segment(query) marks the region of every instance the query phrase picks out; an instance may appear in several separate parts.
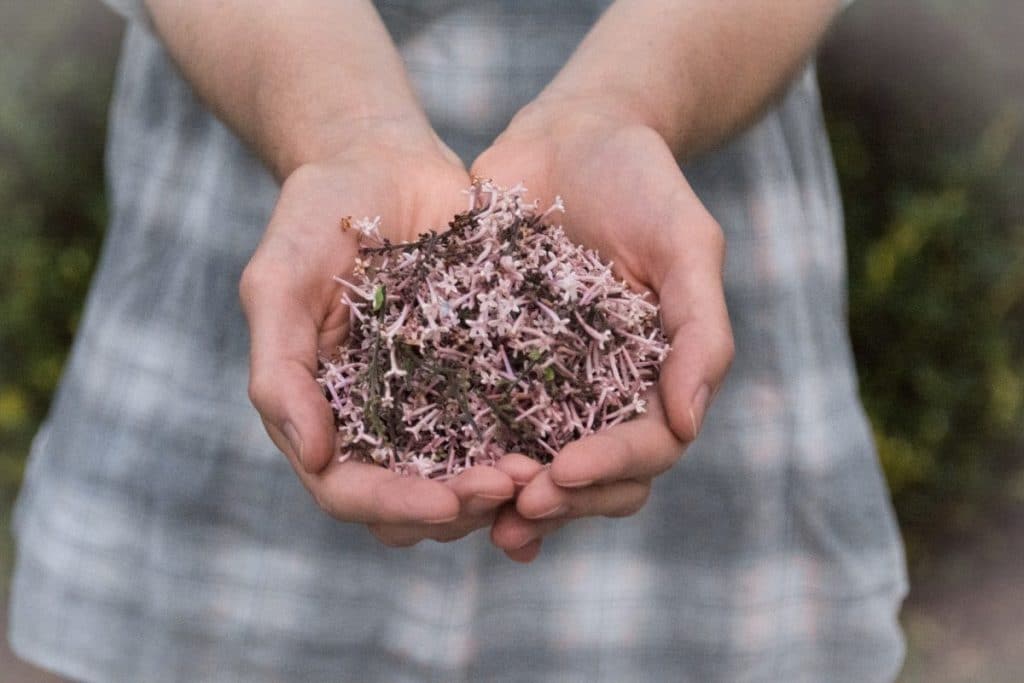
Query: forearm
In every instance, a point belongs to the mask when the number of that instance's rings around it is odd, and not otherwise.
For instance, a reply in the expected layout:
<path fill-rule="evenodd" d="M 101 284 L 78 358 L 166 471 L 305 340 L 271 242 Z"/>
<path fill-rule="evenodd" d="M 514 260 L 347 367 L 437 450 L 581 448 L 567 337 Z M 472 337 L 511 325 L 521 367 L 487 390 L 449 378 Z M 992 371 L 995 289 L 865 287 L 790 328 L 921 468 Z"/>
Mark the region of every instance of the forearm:
<path fill-rule="evenodd" d="M 568 98 L 595 104 L 652 127 L 660 133 L 679 157 L 687 157 L 712 147 L 751 120 L 777 95 L 809 56 L 840 6 L 836 0 L 789 0 L 785 2 L 762 2 L 758 0 L 619 0 L 612 5 L 540 98 Z"/>
<path fill-rule="evenodd" d="M 201 98 L 262 157 L 281 180 L 300 165 L 341 154 L 361 130 L 384 127 L 400 136 L 425 135 L 430 126 L 417 103 L 400 57 L 370 1 L 321 2 L 314 0 L 267 0 L 256 3 L 229 0 L 221 2 L 179 2 L 175 0 L 146 0 L 154 25 L 176 62 Z"/>

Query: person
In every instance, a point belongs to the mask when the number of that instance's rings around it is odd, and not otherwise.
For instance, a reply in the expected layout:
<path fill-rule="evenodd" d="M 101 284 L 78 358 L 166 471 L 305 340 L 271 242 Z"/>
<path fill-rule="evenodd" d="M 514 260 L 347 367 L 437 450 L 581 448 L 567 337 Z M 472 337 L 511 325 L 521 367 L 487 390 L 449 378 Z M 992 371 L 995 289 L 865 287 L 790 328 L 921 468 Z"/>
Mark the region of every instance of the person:
<path fill-rule="evenodd" d="M 815 84 L 812 51 L 841 5 L 834 0 L 792 2 L 419 0 L 179 3 L 168 0 L 110 0 L 129 19 L 110 120 L 107 163 L 112 221 L 75 347 L 47 422 L 36 439 L 16 513 L 18 549 L 10 617 L 11 647 L 27 661 L 81 681 L 625 681 L 892 681 L 904 655 L 896 613 L 907 588 L 901 544 L 858 395 L 846 327 L 841 206 Z M 395 241 L 443 224 L 464 205 L 470 174 L 528 187 L 532 199 L 564 198 L 568 235 L 614 261 L 621 277 L 657 296 L 672 349 L 647 416 L 567 446 L 548 469 L 512 453 L 496 468 L 472 468 L 449 483 L 404 478 L 367 464 L 333 459 L 330 411 L 314 381 L 316 353 L 343 340 L 347 322 L 333 276 L 353 267 L 354 239 L 337 228 L 343 216 L 377 216 Z"/>

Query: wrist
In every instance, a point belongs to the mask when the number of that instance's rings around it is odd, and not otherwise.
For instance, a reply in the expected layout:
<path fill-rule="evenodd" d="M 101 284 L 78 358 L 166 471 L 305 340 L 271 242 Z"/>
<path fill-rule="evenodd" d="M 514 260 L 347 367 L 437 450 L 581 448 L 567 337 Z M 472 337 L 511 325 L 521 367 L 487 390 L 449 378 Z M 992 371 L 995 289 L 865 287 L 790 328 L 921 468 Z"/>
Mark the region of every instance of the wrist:
<path fill-rule="evenodd" d="M 475 162 L 472 173 L 510 185 L 523 181 L 534 199 L 546 205 L 555 200 L 556 194 L 568 199 L 582 177 L 582 168 L 590 169 L 593 158 L 606 157 L 609 149 L 632 145 L 639 139 L 662 149 L 664 154 L 671 156 L 662 138 L 646 121 L 642 113 L 616 99 L 577 93 L 554 93 L 545 91 L 516 114 L 506 129 Z"/>
<path fill-rule="evenodd" d="M 553 92 L 545 91 L 519 111 L 511 121 L 508 130 L 514 132 L 545 130 L 561 135 L 570 134 L 581 127 L 588 130 L 597 127 L 620 127 L 634 125 L 646 125 L 646 117 L 641 110 L 627 103 L 603 95 L 573 92 Z"/>
<path fill-rule="evenodd" d="M 660 115 L 657 107 L 649 106 L 638 97 L 632 97 L 622 91 L 612 91 L 605 93 L 565 90 L 549 88 L 518 112 L 503 135 L 538 137 L 541 132 L 547 131 L 549 137 L 556 139 L 570 139 L 581 135 L 592 136 L 628 128 L 647 128 L 656 133 L 674 150 L 676 134 L 669 126 L 668 117 Z"/>
<path fill-rule="evenodd" d="M 293 126 L 288 140 L 275 149 L 268 150 L 267 156 L 272 170 L 280 180 L 284 180 L 300 167 L 327 163 L 342 159 L 354 160 L 367 155 L 410 155 L 423 156 L 440 155 L 451 161 L 459 162 L 432 130 L 424 114 L 416 108 L 385 110 L 367 107 L 355 107 L 332 116 L 330 121 Z"/>

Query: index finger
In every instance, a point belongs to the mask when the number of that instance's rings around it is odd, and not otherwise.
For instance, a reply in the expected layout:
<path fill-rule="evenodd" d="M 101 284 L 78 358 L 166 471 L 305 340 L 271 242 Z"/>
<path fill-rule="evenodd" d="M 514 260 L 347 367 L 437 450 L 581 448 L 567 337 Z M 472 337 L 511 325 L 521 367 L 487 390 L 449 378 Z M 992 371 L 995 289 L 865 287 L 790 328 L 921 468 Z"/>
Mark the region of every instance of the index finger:
<path fill-rule="evenodd" d="M 551 480 L 560 487 L 572 488 L 609 483 L 630 479 L 648 480 L 668 470 L 685 451 L 684 443 L 678 439 L 667 423 L 667 419 L 657 393 L 653 391 L 647 393 L 647 412 L 634 419 L 567 444 L 554 459 L 550 469 Z"/>
<path fill-rule="evenodd" d="M 312 475 L 297 469 L 300 478 L 325 512 L 342 521 L 376 524 L 439 524 L 456 520 L 460 511 L 460 502 L 456 493 L 443 483 L 395 473 L 377 465 L 349 460 L 344 462 L 334 461 L 324 472 Z"/>

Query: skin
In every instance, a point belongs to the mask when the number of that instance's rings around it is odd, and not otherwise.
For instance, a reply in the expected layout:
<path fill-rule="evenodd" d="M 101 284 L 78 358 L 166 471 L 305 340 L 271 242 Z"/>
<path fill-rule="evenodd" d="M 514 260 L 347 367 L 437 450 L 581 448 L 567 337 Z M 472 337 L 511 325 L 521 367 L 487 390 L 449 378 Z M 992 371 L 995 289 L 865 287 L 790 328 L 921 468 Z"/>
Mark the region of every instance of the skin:
<path fill-rule="evenodd" d="M 663 326 L 672 344 L 657 390 L 648 394 L 648 412 L 631 421 L 567 445 L 546 470 L 525 458 L 507 456 L 498 467 L 524 485 L 515 504 L 504 509 L 492 529 L 492 541 L 515 559 L 530 560 L 534 543 L 572 519 L 591 515 L 624 516 L 637 512 L 648 498 L 652 479 L 670 468 L 697 435 L 711 395 L 721 383 L 733 356 L 733 341 L 722 289 L 722 270 L 725 248 L 722 232 L 688 186 L 664 141 L 649 128 L 598 117 L 581 120 L 574 118 L 561 130 L 545 126 L 508 132 L 474 164 L 473 172 L 497 177 L 500 183 L 519 176 L 541 191 L 557 188 L 569 208 L 562 221 L 570 239 L 597 249 L 634 288 L 651 292 L 661 305 Z"/>
<path fill-rule="evenodd" d="M 645 504 L 654 478 L 671 467 L 698 434 L 709 404 L 732 361 L 733 342 L 722 290 L 723 235 L 681 174 L 677 161 L 711 148 L 757 116 L 806 59 L 838 8 L 834 0 L 764 3 L 751 0 L 617 0 L 605 14 L 551 84 L 513 119 L 506 131 L 473 164 L 472 173 L 510 186 L 522 180 L 543 203 L 560 194 L 569 209 L 564 222 L 570 238 L 600 251 L 635 288 L 649 291 L 662 303 L 664 324 L 673 346 L 646 416 L 566 446 L 549 469 L 512 453 L 496 468 L 474 468 L 447 484 L 399 477 L 376 466 L 333 460 L 331 414 L 314 380 L 317 349 L 336 345 L 347 332 L 347 314 L 330 277 L 350 273 L 356 253 L 355 237 L 338 229 L 341 216 L 381 215 L 386 236 L 397 241 L 444 223 L 465 205 L 461 191 L 471 180 L 459 161 L 437 138 L 416 101 L 400 58 L 372 5 L 364 0 L 189 3 L 147 0 L 157 31 L 198 95 L 254 149 L 284 184 L 275 212 L 241 282 L 240 293 L 252 336 L 250 396 L 270 435 L 321 507 L 338 520 L 363 523 L 384 543 L 406 546 L 427 538 L 450 541 L 489 524 L 493 542 L 516 561 L 534 560 L 544 537 L 577 517 L 632 515 Z"/>
<path fill-rule="evenodd" d="M 374 465 L 334 460 L 332 416 L 315 380 L 317 349 L 336 346 L 346 335 L 348 315 L 332 277 L 351 274 L 357 250 L 354 234 L 341 231 L 342 217 L 382 215 L 384 235 L 397 242 L 445 222 L 463 208 L 470 179 L 458 158 L 439 141 L 415 99 L 398 54 L 372 5 L 366 1 L 322 2 L 311 0 L 199 3 L 152 0 L 147 4 L 159 35 L 195 90 L 258 154 L 284 184 L 267 230 L 241 278 L 240 297 L 251 331 L 250 396 L 270 436 L 321 508 L 338 521 L 363 523 L 387 545 L 408 545 L 424 539 L 452 540 L 492 523 L 498 508 L 515 494 L 512 478 L 493 468 L 473 468 L 446 484 L 402 477 Z"/>
<path fill-rule="evenodd" d="M 498 466 L 517 482 L 517 500 L 502 510 L 491 531 L 492 541 L 514 560 L 529 562 L 536 558 L 543 538 L 574 519 L 590 516 L 620 517 L 636 513 L 647 501 L 653 479 L 673 466 L 697 435 L 708 408 L 731 363 L 735 351 L 721 283 L 725 244 L 721 229 L 700 202 L 679 169 L 678 161 L 711 148 L 757 117 L 805 61 L 839 7 L 836 2 L 817 0 L 771 3 L 731 0 L 712 2 L 669 0 L 618 0 L 602 17 L 550 85 L 515 117 L 505 132 L 473 164 L 472 173 L 506 184 L 522 181 L 545 203 L 559 193 L 568 208 L 563 225 L 572 240 L 598 250 L 635 289 L 650 291 L 661 304 L 663 325 L 672 345 L 656 391 L 648 395 L 650 411 L 640 418 L 567 445 L 546 469 L 519 455 L 508 455 Z"/>

